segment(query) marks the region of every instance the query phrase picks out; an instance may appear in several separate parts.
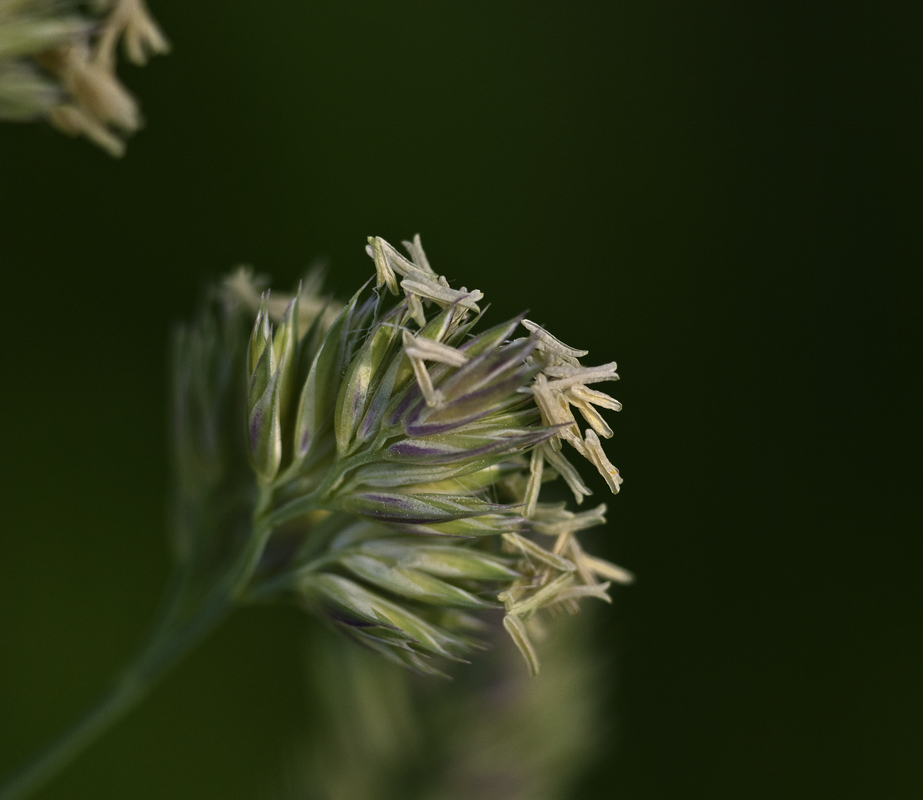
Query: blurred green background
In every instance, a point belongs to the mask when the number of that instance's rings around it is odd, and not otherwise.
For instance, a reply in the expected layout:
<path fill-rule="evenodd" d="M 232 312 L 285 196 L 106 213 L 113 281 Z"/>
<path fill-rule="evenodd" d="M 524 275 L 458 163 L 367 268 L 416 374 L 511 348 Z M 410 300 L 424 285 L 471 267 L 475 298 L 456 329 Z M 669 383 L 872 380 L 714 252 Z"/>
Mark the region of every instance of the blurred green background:
<path fill-rule="evenodd" d="M 121 73 L 141 100 L 148 124 L 120 162 L 38 125 L 0 127 L 0 241 L 5 332 L 0 590 L 0 774 L 6 774 L 91 702 L 140 645 L 167 579 L 167 342 L 172 323 L 191 315 L 205 281 L 247 262 L 289 286 L 316 255 L 330 259 L 330 284 L 343 296 L 371 273 L 362 245 L 370 233 L 396 241 L 420 231 L 432 264 L 454 282 L 486 291 L 494 322 L 524 310 L 596 361 L 618 360 L 622 379 L 611 392 L 624 402 L 608 452 L 626 480 L 594 549 L 640 576 L 599 619 L 609 678 L 599 692 L 612 726 L 601 759 L 574 797 L 651 798 L 920 798 L 923 794 L 919 510 L 919 352 L 921 164 L 921 5 L 867 8 L 842 4 L 421 2 L 365 3 L 152 0 L 152 10 L 174 44 L 173 55 Z M 254 798 L 308 712 L 301 649 L 305 620 L 292 609 L 243 611 L 177 668 L 146 702 L 41 794 L 42 798 Z"/>

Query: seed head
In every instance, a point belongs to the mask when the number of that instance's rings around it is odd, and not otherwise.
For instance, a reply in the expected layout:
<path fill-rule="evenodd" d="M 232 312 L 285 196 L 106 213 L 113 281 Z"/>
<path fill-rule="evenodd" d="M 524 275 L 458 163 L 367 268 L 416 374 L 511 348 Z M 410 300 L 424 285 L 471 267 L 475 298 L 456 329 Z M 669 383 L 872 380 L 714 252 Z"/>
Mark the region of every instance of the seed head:
<path fill-rule="evenodd" d="M 586 385 L 616 379 L 615 365 L 581 366 L 586 351 L 567 346 L 538 325 L 519 317 L 479 332 L 481 291 L 456 290 L 432 269 L 417 235 L 404 256 L 380 237 L 368 239 L 377 285 L 363 287 L 342 307 L 323 300 L 312 276 L 292 298 L 271 294 L 250 273 L 237 271 L 214 297 L 225 328 L 251 332 L 234 350 L 240 353 L 245 449 L 256 480 L 252 533 L 238 547 L 260 546 L 244 599 L 288 598 L 302 605 L 356 641 L 419 672 L 441 674 L 432 657 L 461 660 L 476 647 L 474 613 L 493 608 L 504 611 L 504 625 L 535 673 L 539 663 L 528 630 L 541 609 L 576 611 L 580 598 L 606 599 L 611 581 L 630 582 L 628 572 L 583 553 L 575 533 L 604 523 L 605 505 L 579 514 L 540 501 L 541 483 L 561 475 L 580 503 L 591 491 L 561 450 L 564 441 L 598 469 L 614 493 L 622 480 L 603 452 L 598 438 L 613 433 L 595 408 L 620 409 L 618 402 Z M 178 398 L 217 392 L 189 367 L 179 370 L 186 387 Z M 194 361 L 199 350 L 217 354 L 222 348 L 199 345 L 180 357 Z M 180 403 L 180 421 L 203 404 Z M 571 409 L 577 409 L 588 427 L 582 429 Z M 210 564 L 228 562 L 212 553 Z"/>

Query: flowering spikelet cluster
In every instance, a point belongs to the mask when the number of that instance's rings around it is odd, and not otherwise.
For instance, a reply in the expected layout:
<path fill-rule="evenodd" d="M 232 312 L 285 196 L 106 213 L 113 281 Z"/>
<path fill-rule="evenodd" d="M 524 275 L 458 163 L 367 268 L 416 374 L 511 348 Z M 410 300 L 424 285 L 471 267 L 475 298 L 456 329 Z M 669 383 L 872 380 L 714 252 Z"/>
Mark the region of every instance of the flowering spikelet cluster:
<path fill-rule="evenodd" d="M 584 368 L 577 359 L 586 353 L 565 346 L 540 327 L 520 317 L 479 332 L 481 291 L 454 288 L 431 268 L 417 236 L 404 256 L 381 238 L 370 238 L 368 251 L 376 267 L 377 287 L 364 286 L 342 308 L 320 298 L 316 280 L 289 299 L 271 295 L 247 272 L 236 272 L 219 293 L 221 314 L 178 338 L 176 395 L 180 552 L 200 575 L 224 571 L 241 602 L 283 597 L 295 600 L 356 641 L 418 672 L 439 674 L 432 657 L 460 660 L 479 644 L 473 634 L 485 623 L 471 612 L 494 608 L 505 610 L 504 625 L 535 673 L 539 663 L 527 629 L 540 609 L 575 611 L 581 597 L 606 599 L 610 581 L 630 581 L 629 573 L 583 552 L 574 534 L 604 522 L 605 505 L 581 514 L 538 501 L 541 483 L 561 474 L 580 502 L 590 491 L 561 451 L 564 441 L 595 465 L 615 493 L 621 480 L 601 450 L 598 436 L 612 434 L 594 407 L 618 408 L 617 402 L 586 385 L 616 378 L 615 364 Z M 229 498 L 239 497 L 235 424 L 254 475 L 252 531 L 228 545 L 228 524 L 204 534 L 196 522 L 196 508 L 234 506 Z M 246 372 L 246 388 L 234 401 L 230 375 Z M 248 341 L 241 336 L 242 323 L 259 297 Z M 591 427 L 582 432 L 570 409 L 576 408 Z"/>
<path fill-rule="evenodd" d="M 113 156 L 121 156 L 125 150 L 124 136 L 137 131 L 143 122 L 137 102 L 116 76 L 116 47 L 121 40 L 126 57 L 133 63 L 143 65 L 150 55 L 168 52 L 169 44 L 152 18 L 143 0 L 97 0 L 89 5 L 93 18 L 76 13 L 74 3 L 51 0 L 0 0 L 0 119 L 19 120 L 47 119 L 60 130 L 72 136 L 83 135 Z"/>

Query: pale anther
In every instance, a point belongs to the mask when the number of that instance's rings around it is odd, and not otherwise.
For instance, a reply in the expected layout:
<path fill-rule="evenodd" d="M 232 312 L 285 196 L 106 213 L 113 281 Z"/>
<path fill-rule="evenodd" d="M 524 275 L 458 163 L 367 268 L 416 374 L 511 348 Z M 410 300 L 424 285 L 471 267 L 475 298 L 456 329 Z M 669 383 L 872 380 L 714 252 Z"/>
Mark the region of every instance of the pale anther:
<path fill-rule="evenodd" d="M 556 379 L 549 382 L 549 387 L 555 390 L 561 390 L 576 384 L 583 384 L 614 380 L 618 380 L 616 361 L 611 363 L 594 367 L 575 367 L 568 365 L 549 367 L 544 370 L 547 375 Z"/>
<path fill-rule="evenodd" d="M 575 358 L 586 356 L 589 351 L 573 348 L 566 345 L 540 326 L 530 320 L 522 319 L 522 325 L 534 335 L 538 340 L 539 344 L 539 348 L 554 353 L 564 356 Z"/>
<path fill-rule="evenodd" d="M 607 561 L 584 554 L 582 554 L 581 564 L 597 575 L 606 579 L 620 583 L 627 584 L 631 583 L 635 580 L 635 576 L 629 571 L 619 566 Z"/>
<path fill-rule="evenodd" d="M 613 494 L 618 493 L 620 485 L 623 481 L 619 474 L 618 470 L 609 462 L 602 448 L 599 440 L 596 434 L 593 430 L 586 431 L 585 441 L 586 457 L 596 466 L 601 475 L 605 478 Z"/>
<path fill-rule="evenodd" d="M 407 277 L 401 281 L 401 286 L 407 293 L 411 292 L 436 303 L 443 307 L 457 303 L 477 312 L 481 311 L 476 303 L 483 298 L 483 294 L 477 290 L 466 292 L 456 291 L 428 279 L 421 274 L 413 279 Z"/>
<path fill-rule="evenodd" d="M 404 343 L 405 351 L 411 358 L 417 358 L 427 361 L 432 361 L 458 367 L 462 366 L 470 360 L 468 356 L 453 347 L 440 343 L 424 337 L 414 337 L 404 330 Z"/>

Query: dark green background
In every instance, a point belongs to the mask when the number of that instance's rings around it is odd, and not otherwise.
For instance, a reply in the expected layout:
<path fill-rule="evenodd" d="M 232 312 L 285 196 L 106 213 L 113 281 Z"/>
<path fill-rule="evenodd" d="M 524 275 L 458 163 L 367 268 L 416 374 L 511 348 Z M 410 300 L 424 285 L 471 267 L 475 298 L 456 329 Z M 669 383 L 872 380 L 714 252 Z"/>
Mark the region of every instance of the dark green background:
<path fill-rule="evenodd" d="M 622 379 L 612 392 L 624 402 L 608 452 L 626 480 L 597 549 L 638 573 L 638 584 L 620 593 L 604 635 L 617 690 L 610 704 L 617 734 L 579 796 L 626 798 L 917 798 L 923 795 L 919 510 L 919 362 L 922 6 L 645 2 L 547 4 L 502 2 L 351 3 L 155 1 L 153 10 L 174 43 L 174 53 L 142 69 L 122 69 L 150 121 L 121 162 L 39 126 L 0 127 L 0 262 L 3 300 L 2 519 L 0 566 L 0 774 L 14 767 L 93 699 L 140 643 L 166 580 L 166 349 L 171 324 L 191 314 L 204 281 L 246 261 L 289 285 L 317 254 L 330 257 L 333 286 L 343 295 L 370 273 L 363 237 L 375 233 L 396 242 L 419 230 L 437 271 L 488 294 L 495 322 L 523 309 L 599 361 L 618 360 Z M 147 701 L 41 795 L 49 798 L 251 798 L 304 715 L 298 614 L 284 609 L 241 612 L 165 681 Z"/>

